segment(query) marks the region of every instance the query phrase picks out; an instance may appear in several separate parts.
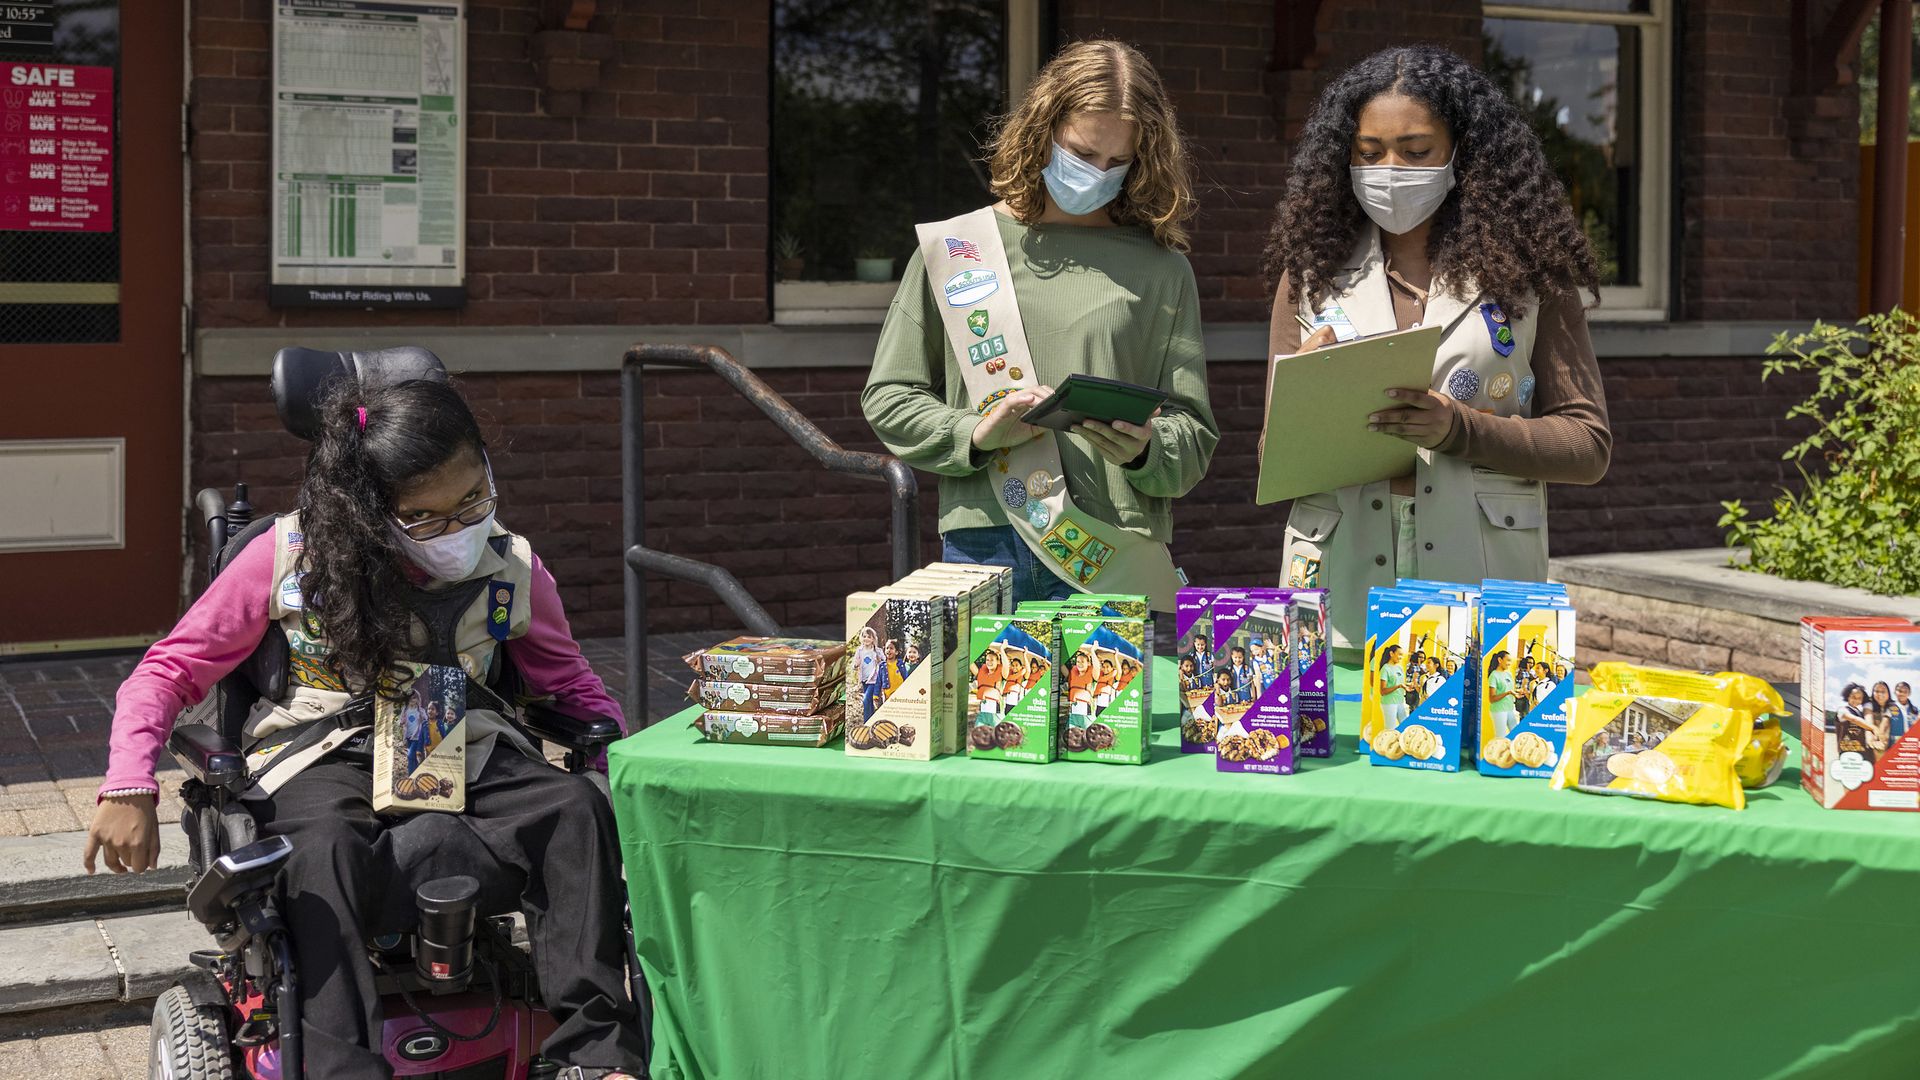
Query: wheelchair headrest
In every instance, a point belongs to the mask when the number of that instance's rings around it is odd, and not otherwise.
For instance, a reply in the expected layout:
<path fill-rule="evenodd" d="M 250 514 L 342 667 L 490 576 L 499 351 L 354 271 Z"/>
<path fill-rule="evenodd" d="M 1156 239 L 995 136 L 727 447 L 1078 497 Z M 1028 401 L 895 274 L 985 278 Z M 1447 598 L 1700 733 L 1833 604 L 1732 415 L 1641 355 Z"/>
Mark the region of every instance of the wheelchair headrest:
<path fill-rule="evenodd" d="M 318 437 L 321 425 L 318 406 L 323 387 L 336 376 L 347 376 L 363 386 L 391 385 L 419 378 L 445 382 L 449 378 L 443 363 L 429 350 L 412 345 L 372 351 L 326 351 L 296 347 L 282 348 L 275 356 L 270 388 L 280 419 L 288 431 L 309 442 Z"/>

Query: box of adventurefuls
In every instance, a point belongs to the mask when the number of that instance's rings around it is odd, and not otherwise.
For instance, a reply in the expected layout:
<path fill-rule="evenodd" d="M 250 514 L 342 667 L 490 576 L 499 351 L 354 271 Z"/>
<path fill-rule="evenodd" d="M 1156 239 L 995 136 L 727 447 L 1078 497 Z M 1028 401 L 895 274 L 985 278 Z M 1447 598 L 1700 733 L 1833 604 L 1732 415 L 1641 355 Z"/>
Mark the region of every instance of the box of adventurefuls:
<path fill-rule="evenodd" d="M 982 572 L 964 572 L 922 568 L 889 589 L 932 590 L 951 596 L 948 606 L 949 621 L 945 627 L 949 644 L 943 675 L 943 753 L 963 752 L 960 714 L 966 697 L 968 671 L 965 659 L 969 623 L 974 615 L 992 613 L 998 603 L 999 577 L 988 567 Z"/>
<path fill-rule="evenodd" d="M 993 574 L 998 583 L 997 600 L 993 613 L 1010 614 L 1014 609 L 1013 588 L 1013 572 L 1011 568 L 990 565 L 942 562 L 935 562 L 924 568 L 929 570 L 958 571 L 974 573 L 984 572 Z"/>
<path fill-rule="evenodd" d="M 1801 700 L 1802 784 L 1823 808 L 1920 811 L 1920 667 L 1920 628 L 1896 618 L 1827 618 L 1811 616 L 1802 620 Z"/>

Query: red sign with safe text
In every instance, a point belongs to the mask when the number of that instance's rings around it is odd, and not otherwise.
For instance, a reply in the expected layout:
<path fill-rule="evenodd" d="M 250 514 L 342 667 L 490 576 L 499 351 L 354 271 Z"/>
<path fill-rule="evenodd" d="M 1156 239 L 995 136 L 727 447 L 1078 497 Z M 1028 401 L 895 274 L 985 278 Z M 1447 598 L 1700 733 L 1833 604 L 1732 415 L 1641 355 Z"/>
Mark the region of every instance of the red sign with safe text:
<path fill-rule="evenodd" d="M 111 67 L 9 62 L 0 64 L 0 230 L 110 232 L 114 227 L 112 175 L 114 99 Z"/>

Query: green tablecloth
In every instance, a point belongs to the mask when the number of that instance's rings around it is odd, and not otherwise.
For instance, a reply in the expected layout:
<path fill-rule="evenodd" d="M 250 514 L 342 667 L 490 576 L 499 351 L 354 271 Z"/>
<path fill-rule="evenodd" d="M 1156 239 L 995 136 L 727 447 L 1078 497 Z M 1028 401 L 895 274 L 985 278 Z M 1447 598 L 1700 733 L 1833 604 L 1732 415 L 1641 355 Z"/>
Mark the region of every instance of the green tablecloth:
<path fill-rule="evenodd" d="M 1336 756 L 1290 777 L 1216 774 L 1211 758 L 1178 754 L 1170 665 L 1158 661 L 1156 758 L 1147 767 L 851 760 L 835 750 L 706 745 L 678 717 L 615 745 L 610 764 L 641 961 L 657 998 L 655 1077 L 933 1078 L 1310 1076 L 1873 1077 L 1920 1076 L 1920 815 L 1823 811 L 1799 788 L 1795 769 L 1739 812 L 1552 791 L 1544 782 L 1371 768 L 1353 754 L 1356 705 L 1342 707 Z"/>

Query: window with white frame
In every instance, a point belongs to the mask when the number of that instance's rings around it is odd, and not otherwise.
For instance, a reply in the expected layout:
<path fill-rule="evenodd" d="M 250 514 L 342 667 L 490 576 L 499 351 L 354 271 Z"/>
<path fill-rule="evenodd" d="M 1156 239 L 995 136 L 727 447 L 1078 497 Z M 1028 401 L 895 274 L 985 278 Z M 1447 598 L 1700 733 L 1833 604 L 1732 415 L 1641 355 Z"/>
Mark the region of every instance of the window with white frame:
<path fill-rule="evenodd" d="M 771 183 L 775 320 L 784 323 L 879 322 L 915 243 L 912 225 L 973 210 L 992 201 L 983 151 L 993 118 L 1005 111 L 1032 77 L 1039 57 L 1040 0 L 773 0 Z"/>
<path fill-rule="evenodd" d="M 1513 0 L 1483 5 L 1483 68 L 1511 97 L 1541 137 L 1549 161 L 1562 180 L 1601 265 L 1602 303 L 1596 318 L 1664 318 L 1667 294 L 1669 69 L 1668 34 L 1671 0 Z"/>

